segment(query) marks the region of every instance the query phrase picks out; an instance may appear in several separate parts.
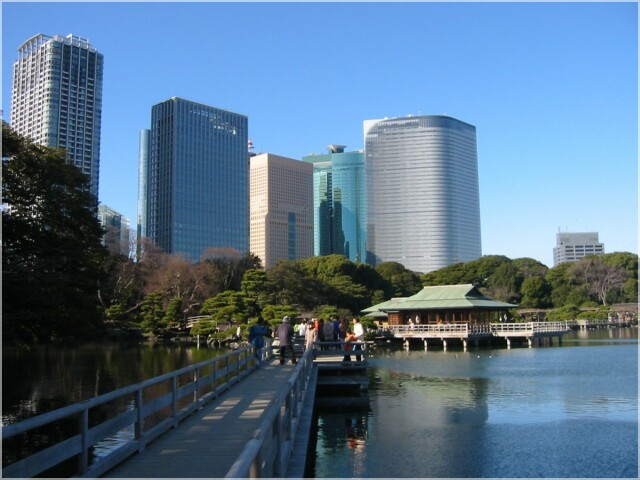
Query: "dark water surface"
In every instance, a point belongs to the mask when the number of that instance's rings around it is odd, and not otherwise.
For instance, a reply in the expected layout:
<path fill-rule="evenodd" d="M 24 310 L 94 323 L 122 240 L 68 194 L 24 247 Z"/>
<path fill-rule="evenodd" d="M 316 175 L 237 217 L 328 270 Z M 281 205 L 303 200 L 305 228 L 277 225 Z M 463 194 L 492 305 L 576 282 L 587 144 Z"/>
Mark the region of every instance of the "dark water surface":
<path fill-rule="evenodd" d="M 546 346 L 533 348 L 449 350 L 377 350 L 371 361 L 370 409 L 361 411 L 323 412 L 319 413 L 315 477 L 482 477 L 487 478 L 510 477 L 615 477 L 638 478 L 638 345 L 636 327 L 572 333 L 564 337 L 563 346 Z"/>

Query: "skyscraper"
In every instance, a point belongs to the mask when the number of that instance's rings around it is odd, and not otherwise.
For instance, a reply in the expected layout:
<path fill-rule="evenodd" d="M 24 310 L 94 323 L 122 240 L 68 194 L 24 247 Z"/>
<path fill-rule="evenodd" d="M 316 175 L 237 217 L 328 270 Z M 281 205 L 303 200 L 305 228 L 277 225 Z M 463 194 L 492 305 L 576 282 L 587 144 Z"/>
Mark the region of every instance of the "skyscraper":
<path fill-rule="evenodd" d="M 220 252 L 233 250 L 241 254 L 248 253 L 248 120 L 246 116 L 179 98 L 173 97 L 152 107 L 152 122 L 150 131 L 146 194 L 146 236 L 166 252 L 183 254 L 191 261 L 199 261 L 205 253 L 214 249 Z"/>
<path fill-rule="evenodd" d="M 412 271 L 427 273 L 453 263 L 470 261 L 481 257 L 481 239 L 476 134 L 475 127 L 453 118 L 444 116 L 408 116 L 410 117 L 364 121 L 366 167 L 367 209 L 367 246 L 371 264 L 389 261 L 399 262 Z"/>
<path fill-rule="evenodd" d="M 149 147 L 150 129 L 142 129 L 139 134 L 138 167 L 138 191 L 137 214 L 137 225 L 136 229 L 137 241 L 136 257 L 140 258 L 142 251 L 142 239 L 147 238 L 147 199 L 149 152 Z"/>
<path fill-rule="evenodd" d="M 42 145 L 66 149 L 68 161 L 81 169 L 90 179 L 90 191 L 98 198 L 103 69 L 103 55 L 91 46 L 88 40 L 71 35 L 64 37 L 38 34 L 22 44 L 18 50 L 18 60 L 14 63 L 10 122 L 15 131 Z"/>
<path fill-rule="evenodd" d="M 554 266 L 564 262 L 575 262 L 586 256 L 593 255 L 600 255 L 604 254 L 604 244 L 599 242 L 599 236 L 597 232 L 592 232 L 574 233 L 565 232 L 556 234 L 556 247 L 553 248 Z"/>
<path fill-rule="evenodd" d="M 107 248 L 111 254 L 129 256 L 130 252 L 130 223 L 128 218 L 104 204 L 98 205 L 98 219 L 102 226 L 106 231 L 103 237 L 102 242 Z"/>
<path fill-rule="evenodd" d="M 302 160 L 313 164 L 314 232 L 314 255 L 341 254 L 352 261 L 366 261 L 366 215 L 365 160 L 364 151 L 344 152 L 344 146 L 332 144 L 328 148 L 329 154 L 305 156 Z"/>
<path fill-rule="evenodd" d="M 313 256 L 313 211 L 312 188 L 313 168 L 311 164 L 292 159 L 271 154 L 260 154 L 250 158 L 250 251 L 261 259 L 264 267 L 268 269 L 276 265 L 278 261 L 304 259 Z"/>

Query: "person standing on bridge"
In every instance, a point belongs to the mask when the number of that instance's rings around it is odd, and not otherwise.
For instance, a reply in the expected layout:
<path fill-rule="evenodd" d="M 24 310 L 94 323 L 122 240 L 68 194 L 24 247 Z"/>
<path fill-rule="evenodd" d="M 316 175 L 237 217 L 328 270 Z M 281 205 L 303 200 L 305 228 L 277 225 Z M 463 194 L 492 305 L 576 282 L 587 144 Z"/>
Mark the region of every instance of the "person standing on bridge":
<path fill-rule="evenodd" d="M 258 368 L 262 368 L 263 360 L 263 355 L 262 353 L 265 342 L 263 337 L 268 334 L 269 330 L 265 325 L 264 319 L 260 316 L 255 324 L 250 327 L 248 336 L 249 342 L 253 344 L 254 348 L 254 352 L 258 363 Z"/>
<path fill-rule="evenodd" d="M 364 342 L 364 328 L 357 317 L 353 319 L 353 330 L 355 337 L 355 342 Z M 363 346 L 360 344 L 356 344 L 353 349 L 355 353 L 356 350 L 361 351 Z M 361 355 L 356 355 L 356 361 L 359 362 L 361 361 L 362 357 Z"/>
<path fill-rule="evenodd" d="M 278 327 L 277 332 L 279 341 L 280 359 L 280 365 L 284 364 L 285 360 L 285 354 L 286 350 L 291 350 L 292 363 L 296 364 L 295 352 L 293 342 L 293 336 L 294 332 L 290 322 L 290 318 L 284 315 L 282 323 Z"/>

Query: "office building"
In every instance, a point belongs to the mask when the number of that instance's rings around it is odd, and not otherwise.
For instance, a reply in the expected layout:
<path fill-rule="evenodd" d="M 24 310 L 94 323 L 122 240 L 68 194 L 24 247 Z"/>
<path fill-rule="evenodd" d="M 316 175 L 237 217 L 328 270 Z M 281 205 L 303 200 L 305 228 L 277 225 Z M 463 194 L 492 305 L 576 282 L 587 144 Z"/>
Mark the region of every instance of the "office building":
<path fill-rule="evenodd" d="M 130 223 L 128 219 L 118 212 L 104 204 L 98 205 L 98 219 L 103 228 L 106 230 L 101 243 L 106 246 L 110 253 L 114 255 L 121 255 L 130 256 Z"/>
<path fill-rule="evenodd" d="M 136 250 L 136 258 L 141 258 L 142 252 L 142 239 L 149 238 L 146 231 L 147 223 L 147 195 L 148 177 L 149 147 L 150 129 L 142 129 L 139 134 L 138 165 L 138 191 L 137 214 L 137 219 L 136 232 L 138 240 Z"/>
<path fill-rule="evenodd" d="M 481 257 L 481 238 L 476 133 L 475 127 L 453 118 L 444 116 L 410 116 L 380 120 L 368 120 L 364 122 L 367 202 L 367 237 L 368 261 L 374 265 L 389 261 L 398 262 L 414 272 L 428 273 L 454 263 L 470 261 Z"/>
<path fill-rule="evenodd" d="M 90 178 L 90 190 L 98 200 L 103 70 L 103 56 L 85 39 L 71 35 L 64 37 L 38 34 L 22 44 L 18 50 L 18 60 L 14 63 L 10 123 L 15 131 L 42 145 L 66 149 L 67 159 L 79 168 Z"/>
<path fill-rule="evenodd" d="M 193 262 L 201 260 L 204 255 L 227 254 L 231 253 L 248 254 L 248 119 L 244 115 L 174 97 L 152 107 L 151 124 L 148 145 L 148 160 L 145 186 L 141 189 L 146 193 L 146 213 L 139 214 L 141 219 L 146 219 L 146 226 L 142 227 L 147 237 L 167 253 L 181 254 Z M 143 138 L 141 152 L 145 148 Z"/>
<path fill-rule="evenodd" d="M 344 152 L 345 146 L 332 144 L 328 146 L 329 153 L 303 157 L 303 161 L 313 164 L 314 235 L 314 255 L 341 254 L 353 262 L 366 262 L 366 200 L 365 177 L 365 157 L 363 151 Z"/>
<path fill-rule="evenodd" d="M 597 232 L 571 233 L 565 232 L 556 234 L 556 247 L 553 248 L 554 266 L 564 262 L 575 262 L 588 255 L 599 255 L 604 254 L 604 244 L 599 242 L 599 236 Z"/>
<path fill-rule="evenodd" d="M 281 260 L 297 260 L 313 257 L 313 166 L 309 163 L 267 153 L 250 157 L 250 250 L 262 260 L 263 266 L 267 269 L 273 267 Z"/>

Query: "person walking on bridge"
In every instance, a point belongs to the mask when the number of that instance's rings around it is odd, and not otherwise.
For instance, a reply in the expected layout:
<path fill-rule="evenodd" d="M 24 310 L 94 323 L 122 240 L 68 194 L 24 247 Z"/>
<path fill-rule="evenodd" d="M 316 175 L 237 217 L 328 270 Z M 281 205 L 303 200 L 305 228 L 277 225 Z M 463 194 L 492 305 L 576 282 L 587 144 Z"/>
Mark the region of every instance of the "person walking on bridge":
<path fill-rule="evenodd" d="M 258 368 L 262 368 L 263 360 L 263 355 L 262 353 L 265 342 L 263 337 L 268 334 L 269 330 L 264 324 L 264 319 L 260 316 L 255 324 L 250 327 L 248 336 L 249 342 L 253 344 L 254 348 L 255 355 L 258 363 Z"/>
<path fill-rule="evenodd" d="M 290 322 L 290 318 L 284 315 L 282 323 L 278 327 L 277 332 L 279 341 L 280 359 L 280 365 L 284 364 L 285 360 L 285 351 L 290 350 L 291 352 L 292 364 L 296 364 L 295 352 L 293 342 L 293 336 L 294 332 Z"/>

